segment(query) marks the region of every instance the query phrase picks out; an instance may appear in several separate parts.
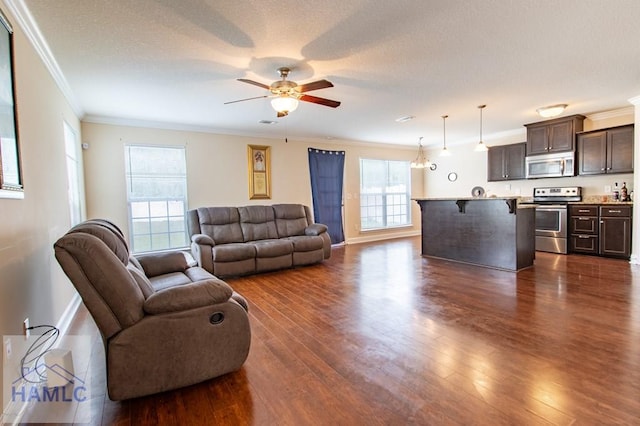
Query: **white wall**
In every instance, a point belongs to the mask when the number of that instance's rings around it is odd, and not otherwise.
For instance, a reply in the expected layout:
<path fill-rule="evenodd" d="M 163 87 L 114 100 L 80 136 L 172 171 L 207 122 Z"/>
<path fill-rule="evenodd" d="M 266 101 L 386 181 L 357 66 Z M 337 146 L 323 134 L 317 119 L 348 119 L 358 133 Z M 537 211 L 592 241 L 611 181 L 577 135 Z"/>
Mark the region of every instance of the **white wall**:
<path fill-rule="evenodd" d="M 239 206 L 251 204 L 300 203 L 312 206 L 312 202 L 307 151 L 309 147 L 331 150 L 345 150 L 344 200 L 345 238 L 349 242 L 397 237 L 410 234 L 414 235 L 420 232 L 419 207 L 412 203 L 413 226 L 396 230 L 360 232 L 359 227 L 359 158 L 364 158 L 412 161 L 415 156 L 415 148 L 368 145 L 348 141 L 318 142 L 308 142 L 278 139 L 266 139 L 185 131 L 167 130 L 82 122 L 83 142 L 89 143 L 89 149 L 83 151 L 87 200 L 87 215 L 91 218 L 101 217 L 115 221 L 128 235 L 128 227 L 124 163 L 124 145 L 129 143 L 142 144 L 156 144 L 186 147 L 188 192 L 189 208 L 208 206 Z M 272 198 L 268 200 L 249 200 L 247 145 L 266 145 L 271 147 Z M 423 192 L 423 181 L 419 172 L 414 171 L 412 175 L 412 188 L 414 196 L 421 196 Z"/>
<path fill-rule="evenodd" d="M 9 199 L 0 199 L 0 216 L 2 223 L 0 230 L 0 335 L 22 335 L 22 320 L 29 316 L 31 325 L 46 324 L 56 324 L 74 296 L 75 291 L 64 275 L 53 256 L 53 243 L 70 227 L 70 217 L 67 199 L 67 180 L 63 123 L 64 119 L 79 133 L 80 127 L 79 121 L 8 9 L 3 6 L 3 11 L 14 28 L 15 86 L 21 161 L 25 194 L 23 200 Z"/>

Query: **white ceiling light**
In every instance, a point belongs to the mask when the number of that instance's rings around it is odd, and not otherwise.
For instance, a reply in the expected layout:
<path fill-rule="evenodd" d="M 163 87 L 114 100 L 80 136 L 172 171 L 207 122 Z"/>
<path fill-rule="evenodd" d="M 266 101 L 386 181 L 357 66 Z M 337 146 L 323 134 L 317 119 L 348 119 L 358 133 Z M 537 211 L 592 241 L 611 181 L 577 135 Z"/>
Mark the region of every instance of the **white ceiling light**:
<path fill-rule="evenodd" d="M 539 108 L 535 111 L 542 117 L 547 118 L 554 117 L 559 115 L 565 110 L 568 105 L 566 104 L 558 104 Z"/>
<path fill-rule="evenodd" d="M 441 116 L 443 120 L 443 148 L 440 154 L 440 156 L 451 156 L 450 150 L 449 152 L 446 145 L 446 118 L 448 118 L 448 115 L 444 115 L 442 116 Z"/>
<path fill-rule="evenodd" d="M 297 109 L 299 103 L 298 99 L 297 99 L 286 94 L 284 94 L 276 97 L 271 100 L 271 104 L 275 111 L 281 114 L 286 115 L 291 112 Z"/>
<path fill-rule="evenodd" d="M 479 105 L 478 108 L 480 111 L 480 139 L 474 150 L 477 152 L 484 152 L 488 150 L 488 149 L 487 145 L 483 143 L 482 136 L 482 110 L 487 106 L 485 105 Z"/>

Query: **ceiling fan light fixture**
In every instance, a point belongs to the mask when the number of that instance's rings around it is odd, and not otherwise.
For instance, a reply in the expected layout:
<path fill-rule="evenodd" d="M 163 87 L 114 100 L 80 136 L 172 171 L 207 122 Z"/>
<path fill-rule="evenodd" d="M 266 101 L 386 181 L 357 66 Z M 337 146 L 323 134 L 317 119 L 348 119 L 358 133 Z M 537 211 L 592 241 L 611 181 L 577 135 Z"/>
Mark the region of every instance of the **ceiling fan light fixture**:
<path fill-rule="evenodd" d="M 488 147 L 487 145 L 483 143 L 482 130 L 482 123 L 483 125 L 482 116 L 482 110 L 487 106 L 483 104 L 484 105 L 479 105 L 478 108 L 480 111 L 480 138 L 478 143 L 474 149 L 474 151 L 479 152 L 484 152 L 488 151 Z"/>
<path fill-rule="evenodd" d="M 557 104 L 555 105 L 547 106 L 536 109 L 537 113 L 542 117 L 547 118 L 554 117 L 559 115 L 565 110 L 568 105 L 566 104 Z"/>
<path fill-rule="evenodd" d="M 271 104 L 275 111 L 286 114 L 291 112 L 297 109 L 299 103 L 298 99 L 285 94 L 276 97 L 271 100 Z"/>

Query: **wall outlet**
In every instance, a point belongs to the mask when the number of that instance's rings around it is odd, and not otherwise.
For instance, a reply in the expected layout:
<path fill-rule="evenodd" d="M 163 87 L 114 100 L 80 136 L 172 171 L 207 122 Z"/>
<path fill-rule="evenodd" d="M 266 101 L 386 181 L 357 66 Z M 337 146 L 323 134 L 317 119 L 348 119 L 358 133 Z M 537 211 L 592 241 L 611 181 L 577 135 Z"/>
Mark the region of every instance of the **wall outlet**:
<path fill-rule="evenodd" d="M 30 331 L 29 329 L 30 325 L 29 318 L 26 318 L 23 322 L 23 334 L 25 338 L 25 340 L 30 338 Z"/>
<path fill-rule="evenodd" d="M 511 189 L 511 184 L 505 184 L 505 189 L 506 191 L 510 191 Z"/>
<path fill-rule="evenodd" d="M 7 363 L 10 359 L 12 355 L 12 350 L 11 339 L 7 337 L 3 341 L 3 346 L 4 362 Z"/>
<path fill-rule="evenodd" d="M 611 187 L 610 185 L 606 185 L 605 184 L 604 189 L 605 194 L 607 194 L 611 193 Z"/>

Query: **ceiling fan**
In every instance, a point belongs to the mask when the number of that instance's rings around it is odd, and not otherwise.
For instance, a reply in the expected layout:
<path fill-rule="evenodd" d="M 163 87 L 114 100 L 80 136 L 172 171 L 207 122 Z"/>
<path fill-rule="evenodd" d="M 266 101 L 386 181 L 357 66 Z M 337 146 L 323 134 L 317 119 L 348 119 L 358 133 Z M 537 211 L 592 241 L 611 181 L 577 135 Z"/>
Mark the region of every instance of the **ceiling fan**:
<path fill-rule="evenodd" d="M 299 100 L 335 108 L 339 106 L 341 102 L 309 95 L 305 94 L 306 92 L 326 88 L 333 87 L 333 84 L 327 80 L 322 80 L 300 85 L 287 79 L 291 70 L 287 67 L 281 67 L 276 70 L 282 79 L 269 85 L 247 79 L 238 79 L 238 81 L 254 85 L 269 90 L 272 95 L 266 95 L 226 102 L 228 104 L 269 97 L 273 98 L 271 101 L 272 106 L 277 112 L 277 117 L 283 117 L 297 108 Z"/>

